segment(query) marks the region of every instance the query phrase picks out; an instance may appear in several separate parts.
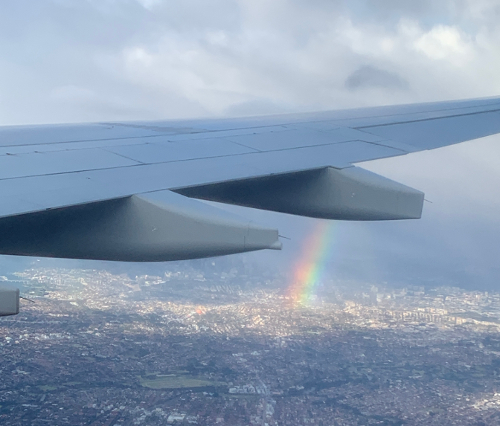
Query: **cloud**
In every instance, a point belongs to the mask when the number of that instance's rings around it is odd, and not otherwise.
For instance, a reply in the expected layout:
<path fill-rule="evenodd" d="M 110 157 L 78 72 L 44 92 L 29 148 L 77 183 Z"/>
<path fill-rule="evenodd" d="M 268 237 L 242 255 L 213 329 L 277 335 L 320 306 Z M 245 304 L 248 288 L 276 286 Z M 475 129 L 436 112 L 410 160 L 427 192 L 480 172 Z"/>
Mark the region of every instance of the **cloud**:
<path fill-rule="evenodd" d="M 149 10 L 153 10 L 154 8 L 162 3 L 162 0 L 137 0 L 137 2 L 143 6 L 145 8 Z"/>
<path fill-rule="evenodd" d="M 238 117 L 263 115 L 280 114 L 290 112 L 294 112 L 282 104 L 277 104 L 264 98 L 242 102 L 238 104 L 232 104 L 224 111 L 224 115 Z"/>
<path fill-rule="evenodd" d="M 472 54 L 473 48 L 468 37 L 461 32 L 458 28 L 440 25 L 438 25 L 428 32 L 424 34 L 415 41 L 415 48 L 423 53 L 431 59 L 437 60 L 441 60 L 449 58 L 454 58 L 458 59 L 457 66 L 461 63 L 466 63 L 468 56 Z"/>
<path fill-rule="evenodd" d="M 154 0 L 86 0 L 81 2 L 22 0 L 4 5 L 0 18 L 0 121 L 4 123 L 75 121 L 109 119 L 129 119 L 136 113 L 140 119 L 175 118 L 228 114 L 240 105 L 251 105 L 251 113 L 310 110 L 488 95 L 500 92 L 500 31 L 497 26 L 498 6 L 493 0 L 424 2 L 384 0 L 380 2 L 354 1 L 253 0 L 215 1 L 188 0 L 181 2 Z M 81 103 L 75 97 L 74 110 L 69 99 L 55 98 L 50 93 L 69 86 L 101 95 L 93 100 L 96 113 L 82 112 Z M 118 110 L 109 102 L 109 112 L 103 98 L 121 100 L 122 108 Z"/>
<path fill-rule="evenodd" d="M 345 83 L 346 87 L 352 90 L 367 88 L 372 88 L 393 89 L 400 90 L 409 88 L 408 82 L 404 80 L 396 74 L 370 66 L 363 66 L 351 74 L 347 79 Z"/>

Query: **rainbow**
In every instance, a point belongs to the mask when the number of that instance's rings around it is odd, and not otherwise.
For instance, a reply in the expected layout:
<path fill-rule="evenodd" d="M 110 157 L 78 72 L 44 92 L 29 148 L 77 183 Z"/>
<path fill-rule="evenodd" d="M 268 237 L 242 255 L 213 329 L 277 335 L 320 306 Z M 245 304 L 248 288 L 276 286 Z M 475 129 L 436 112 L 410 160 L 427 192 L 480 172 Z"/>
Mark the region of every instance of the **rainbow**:
<path fill-rule="evenodd" d="M 334 222 L 321 220 L 317 224 L 314 230 L 307 239 L 303 247 L 300 259 L 295 269 L 293 276 L 293 280 L 286 293 L 295 304 L 306 304 L 310 302 L 315 292 L 323 277 L 330 250 L 330 242 L 333 236 Z"/>

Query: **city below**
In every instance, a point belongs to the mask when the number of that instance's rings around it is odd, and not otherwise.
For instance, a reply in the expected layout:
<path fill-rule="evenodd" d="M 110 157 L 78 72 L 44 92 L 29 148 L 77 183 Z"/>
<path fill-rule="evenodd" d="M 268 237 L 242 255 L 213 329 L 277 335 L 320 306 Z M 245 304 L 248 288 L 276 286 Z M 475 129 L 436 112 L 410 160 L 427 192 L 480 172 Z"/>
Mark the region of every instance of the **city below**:
<path fill-rule="evenodd" d="M 288 291 L 290 278 L 280 274 L 255 269 L 241 262 L 230 268 L 219 268 L 216 261 L 173 263 L 155 267 L 155 275 L 116 274 L 103 270 L 85 270 L 37 267 L 0 277 L 0 281 L 24 289 L 20 315 L 0 319 L 0 425 L 197 425 L 262 426 L 311 425 L 325 426 L 358 425 L 466 425 L 479 426 L 500 425 L 500 293 L 467 291 L 451 287 L 428 288 L 411 286 L 389 287 L 380 283 L 358 283 L 335 280 L 325 280 L 315 295 L 303 300 Z"/>

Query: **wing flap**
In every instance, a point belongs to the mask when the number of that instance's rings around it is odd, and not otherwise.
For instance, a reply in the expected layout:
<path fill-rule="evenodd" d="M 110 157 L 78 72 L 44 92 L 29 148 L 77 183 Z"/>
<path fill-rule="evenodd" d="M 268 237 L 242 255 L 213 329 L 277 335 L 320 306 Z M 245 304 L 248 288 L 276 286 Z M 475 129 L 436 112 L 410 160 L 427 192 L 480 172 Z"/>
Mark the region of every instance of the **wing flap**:
<path fill-rule="evenodd" d="M 94 141 L 101 141 L 117 139 L 144 138 L 142 137 L 156 136 L 158 133 L 151 129 L 115 126 L 108 124 L 70 124 L 66 125 L 50 125 L 28 126 L 10 126 L 0 127 L 0 145 L 6 147 L 62 143 Z"/>
<path fill-rule="evenodd" d="M 87 170 L 125 167 L 139 164 L 138 162 L 104 150 L 99 148 L 63 151 L 0 156 L 0 179 L 9 179 L 29 176 L 68 173 Z"/>
<path fill-rule="evenodd" d="M 185 141 L 181 143 L 174 143 L 170 142 L 158 143 L 157 139 L 152 143 L 137 145 L 116 146 L 106 148 L 106 150 L 144 164 L 150 164 L 192 160 L 206 158 L 213 158 L 223 156 L 232 156 L 255 152 L 255 150 L 221 138 L 215 139 L 210 139 L 190 141 Z"/>

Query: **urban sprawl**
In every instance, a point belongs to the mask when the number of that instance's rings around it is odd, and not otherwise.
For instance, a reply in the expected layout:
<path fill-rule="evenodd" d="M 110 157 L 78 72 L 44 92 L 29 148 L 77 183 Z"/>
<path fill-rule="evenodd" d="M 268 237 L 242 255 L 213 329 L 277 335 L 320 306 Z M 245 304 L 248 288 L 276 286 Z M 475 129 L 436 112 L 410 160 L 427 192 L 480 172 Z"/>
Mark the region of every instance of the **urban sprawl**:
<path fill-rule="evenodd" d="M 0 279 L 23 287 L 23 295 L 35 302 L 23 301 L 20 315 L 0 319 L 0 425 L 170 425 L 312 425 L 325 426 L 356 425 L 500 425 L 500 294 L 468 291 L 450 287 L 427 289 L 420 287 L 389 288 L 380 284 L 325 281 L 317 295 L 300 304 L 286 289 L 290 279 L 277 273 L 261 272 L 243 264 L 224 269 L 209 261 L 192 266 L 188 263 L 167 264 L 155 276 L 113 273 L 102 270 L 32 268 Z"/>

